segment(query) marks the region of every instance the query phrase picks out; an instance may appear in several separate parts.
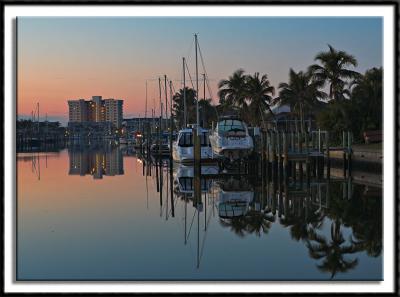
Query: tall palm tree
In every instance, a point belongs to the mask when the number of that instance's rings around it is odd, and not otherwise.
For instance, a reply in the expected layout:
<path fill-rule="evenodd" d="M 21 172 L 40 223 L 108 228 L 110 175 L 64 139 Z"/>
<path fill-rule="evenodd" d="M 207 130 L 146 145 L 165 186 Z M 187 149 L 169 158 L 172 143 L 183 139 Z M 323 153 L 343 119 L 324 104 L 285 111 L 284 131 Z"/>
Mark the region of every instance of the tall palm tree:
<path fill-rule="evenodd" d="M 358 64 L 355 57 L 343 51 L 338 51 L 328 44 L 329 51 L 325 52 L 321 52 L 316 55 L 315 60 L 320 62 L 321 65 L 315 64 L 310 66 L 309 70 L 313 75 L 315 79 L 329 84 L 329 98 L 332 100 L 337 100 L 344 99 L 347 92 L 345 88 L 348 79 L 353 79 L 359 76 L 358 72 L 348 69 L 350 65 L 356 67 Z"/>
<path fill-rule="evenodd" d="M 242 108 L 247 105 L 246 100 L 246 76 L 243 69 L 238 69 L 226 80 L 221 80 L 218 84 L 219 89 L 218 94 L 220 98 L 220 103 L 226 107 L 232 106 L 233 105 L 237 107 Z"/>
<path fill-rule="evenodd" d="M 363 106 L 363 115 L 361 131 L 365 131 L 367 129 L 382 129 L 382 124 L 383 90 L 382 86 L 383 82 L 383 72 L 382 67 L 379 68 L 373 68 L 366 71 L 364 75 L 361 75 L 354 80 L 351 85 L 353 87 L 351 93 L 351 97 L 354 102 L 354 106 Z"/>
<path fill-rule="evenodd" d="M 266 74 L 260 76 L 257 71 L 253 76 L 248 76 L 246 80 L 246 94 L 248 99 L 249 105 L 249 110 L 251 113 L 251 118 L 250 122 L 254 125 L 260 125 L 261 120 L 263 120 L 265 112 L 268 111 L 273 114 L 270 108 L 270 104 L 275 94 L 275 89 L 270 83 Z"/>
<path fill-rule="evenodd" d="M 313 108 L 316 104 L 319 99 L 325 99 L 328 95 L 324 92 L 319 90 L 324 84 L 322 80 L 314 80 L 313 76 L 310 72 L 306 72 L 300 71 L 297 73 L 292 69 L 290 69 L 289 76 L 289 83 L 280 83 L 278 88 L 280 89 L 279 94 L 279 100 L 282 104 L 286 104 L 290 105 L 291 109 L 297 113 L 300 119 L 301 123 L 301 131 L 305 133 L 305 111 L 311 112 Z"/>

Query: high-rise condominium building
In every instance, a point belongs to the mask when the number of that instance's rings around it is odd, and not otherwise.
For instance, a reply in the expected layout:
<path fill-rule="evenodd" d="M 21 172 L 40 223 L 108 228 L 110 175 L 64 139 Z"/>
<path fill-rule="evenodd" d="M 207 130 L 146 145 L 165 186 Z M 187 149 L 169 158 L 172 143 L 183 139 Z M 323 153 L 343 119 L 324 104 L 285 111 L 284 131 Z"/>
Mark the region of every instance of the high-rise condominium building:
<path fill-rule="evenodd" d="M 73 123 L 92 122 L 111 122 L 116 128 L 120 128 L 123 118 L 123 100 L 117 99 L 102 99 L 102 96 L 92 96 L 91 100 L 80 99 L 76 100 L 68 100 L 69 110 L 69 122 Z"/>

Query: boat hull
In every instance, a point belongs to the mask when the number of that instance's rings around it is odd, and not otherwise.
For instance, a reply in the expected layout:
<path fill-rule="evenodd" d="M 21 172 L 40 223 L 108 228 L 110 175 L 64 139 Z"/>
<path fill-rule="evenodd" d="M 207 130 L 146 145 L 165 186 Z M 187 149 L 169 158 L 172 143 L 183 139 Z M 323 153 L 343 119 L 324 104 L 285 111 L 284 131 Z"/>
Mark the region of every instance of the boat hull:
<path fill-rule="evenodd" d="M 212 147 L 213 153 L 217 158 L 222 158 L 226 159 L 235 160 L 239 159 L 246 158 L 252 153 L 253 149 L 253 142 L 250 136 L 248 136 L 241 141 L 243 143 L 238 143 L 239 141 L 227 139 L 219 136 L 214 135 L 210 137 L 210 142 Z M 223 143 L 223 145 L 220 144 Z"/>
<path fill-rule="evenodd" d="M 192 147 L 180 147 L 174 143 L 173 147 L 173 151 L 172 155 L 175 162 L 182 163 L 193 163 L 194 161 L 194 148 Z M 213 157 L 212 148 L 207 146 L 208 147 L 201 147 L 201 162 L 215 162 L 215 161 Z"/>

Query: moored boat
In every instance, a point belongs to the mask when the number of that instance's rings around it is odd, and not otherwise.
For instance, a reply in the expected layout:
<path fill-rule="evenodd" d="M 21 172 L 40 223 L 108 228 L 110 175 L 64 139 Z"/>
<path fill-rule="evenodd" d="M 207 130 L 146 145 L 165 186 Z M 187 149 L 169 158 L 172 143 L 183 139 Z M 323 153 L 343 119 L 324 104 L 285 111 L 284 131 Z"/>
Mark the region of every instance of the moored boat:
<path fill-rule="evenodd" d="M 237 160 L 241 158 L 245 158 L 252 152 L 254 147 L 252 138 L 249 134 L 247 126 L 239 117 L 235 116 L 221 116 L 215 128 L 209 137 L 213 152 L 217 157 L 222 158 L 227 158 L 231 160 Z"/>
<path fill-rule="evenodd" d="M 177 139 L 173 144 L 173 151 L 172 153 L 174 161 L 183 163 L 186 162 L 194 162 L 194 153 L 193 130 L 190 128 L 180 129 Z M 201 161 L 213 161 L 213 156 L 212 151 L 209 140 L 208 130 L 200 128 Z"/>

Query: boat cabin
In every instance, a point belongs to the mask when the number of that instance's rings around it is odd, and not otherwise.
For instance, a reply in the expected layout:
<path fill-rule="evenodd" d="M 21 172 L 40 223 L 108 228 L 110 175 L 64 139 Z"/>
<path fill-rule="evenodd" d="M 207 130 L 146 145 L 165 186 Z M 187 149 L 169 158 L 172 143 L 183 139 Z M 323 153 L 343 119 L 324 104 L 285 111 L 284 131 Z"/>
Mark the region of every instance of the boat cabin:
<path fill-rule="evenodd" d="M 191 147 L 194 145 L 193 138 L 193 134 L 192 129 L 184 129 L 179 132 L 178 138 L 177 140 L 178 146 L 183 147 Z M 208 131 L 204 129 L 203 128 L 200 132 L 200 136 L 201 146 L 210 146 L 209 138 L 208 137 Z"/>

